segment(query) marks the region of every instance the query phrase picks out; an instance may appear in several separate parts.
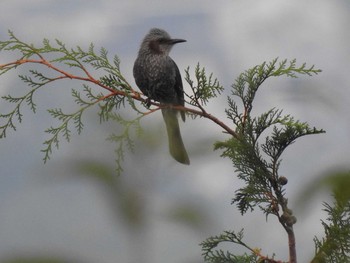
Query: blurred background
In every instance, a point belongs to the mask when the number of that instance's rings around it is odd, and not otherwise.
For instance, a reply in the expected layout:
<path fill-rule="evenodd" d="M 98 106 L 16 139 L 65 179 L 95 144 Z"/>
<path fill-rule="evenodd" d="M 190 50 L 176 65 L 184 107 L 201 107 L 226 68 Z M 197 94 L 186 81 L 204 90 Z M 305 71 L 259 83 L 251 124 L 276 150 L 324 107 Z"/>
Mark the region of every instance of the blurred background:
<path fill-rule="evenodd" d="M 199 243 L 210 236 L 219 234 L 224 230 L 238 230 L 245 228 L 246 243 L 280 259 L 288 260 L 287 235 L 272 216 L 266 222 L 263 214 L 257 211 L 242 217 L 230 203 L 235 191 L 241 184 L 235 176 L 230 160 L 220 158 L 220 152 L 213 152 L 213 143 L 228 138 L 217 126 L 204 119 L 189 120 L 181 124 L 182 135 L 191 160 L 191 166 L 184 166 L 174 161 L 168 153 L 166 133 L 159 111 L 142 119 L 144 135 L 136 141 L 136 152 L 125 157 L 124 171 L 120 177 L 115 177 L 115 145 L 105 139 L 120 128 L 117 123 L 111 122 L 100 125 L 96 110 L 90 110 L 83 118 L 85 126 L 82 135 L 74 134 L 70 143 L 62 141 L 59 150 L 55 150 L 50 161 L 43 165 L 43 142 L 48 138 L 44 130 L 58 123 L 47 114 L 46 108 L 62 107 L 67 113 L 77 108 L 70 96 L 71 88 L 81 88 L 81 82 L 63 81 L 40 90 L 34 98 L 38 106 L 36 115 L 25 108 L 23 121 L 16 132 L 11 131 L 0 142 L 0 262 L 39 262 L 39 256 L 45 262 L 89 262 L 110 263 L 115 262 L 190 263 L 203 262 Z M 107 0 L 94 1 L 86 0 L 59 1 L 47 0 L 3 0 L 0 4 L 0 39 L 7 40 L 9 28 L 23 41 L 39 45 L 44 38 L 61 40 L 69 47 L 81 46 L 86 49 L 92 41 L 97 50 L 102 46 L 108 50 L 111 59 L 116 53 L 121 60 L 121 71 L 133 86 L 132 68 L 142 38 L 153 27 L 164 28 L 172 37 L 188 39 L 186 43 L 177 45 L 171 53 L 184 77 L 184 69 L 189 65 L 193 70 L 198 61 L 217 77 L 226 89 L 225 93 L 208 105 L 207 110 L 225 121 L 226 95 L 230 94 L 230 86 L 241 72 L 251 67 L 276 58 L 296 59 L 324 70 L 320 75 L 295 79 L 280 78 L 268 80 L 256 98 L 254 113 L 277 107 L 309 124 L 327 130 L 326 134 L 301 138 L 286 151 L 280 172 L 289 179 L 286 192 L 291 207 L 299 220 L 295 227 L 299 262 L 308 262 L 314 253 L 313 236 L 323 236 L 320 220 L 326 217 L 322 210 L 322 202 L 331 200 L 329 192 L 325 189 L 300 203 L 300 197 L 318 178 L 331 171 L 348 168 L 350 149 L 349 131 L 350 67 L 350 2 L 345 0 L 293 0 L 273 0 L 257 1 L 245 0 L 133 1 Z M 0 77 L 0 95 L 21 95 L 29 88 L 18 79 L 17 75 L 26 73 L 28 68 L 21 67 Z M 17 58 L 15 54 L 1 52 L 0 63 L 5 63 Z M 7 113 L 12 106 L 1 101 L 0 112 Z M 125 116 L 135 117 L 135 112 L 124 112 Z M 231 251 L 242 252 L 237 247 L 230 247 Z"/>

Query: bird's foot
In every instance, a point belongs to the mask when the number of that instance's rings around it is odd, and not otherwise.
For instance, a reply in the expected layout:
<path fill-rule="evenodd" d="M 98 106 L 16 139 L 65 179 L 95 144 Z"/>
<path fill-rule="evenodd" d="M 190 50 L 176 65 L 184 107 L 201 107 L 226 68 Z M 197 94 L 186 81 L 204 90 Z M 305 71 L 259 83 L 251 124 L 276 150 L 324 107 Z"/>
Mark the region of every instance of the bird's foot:
<path fill-rule="evenodd" d="M 148 98 L 145 100 L 145 104 L 147 108 L 150 108 L 151 104 L 151 100 L 152 99 Z"/>

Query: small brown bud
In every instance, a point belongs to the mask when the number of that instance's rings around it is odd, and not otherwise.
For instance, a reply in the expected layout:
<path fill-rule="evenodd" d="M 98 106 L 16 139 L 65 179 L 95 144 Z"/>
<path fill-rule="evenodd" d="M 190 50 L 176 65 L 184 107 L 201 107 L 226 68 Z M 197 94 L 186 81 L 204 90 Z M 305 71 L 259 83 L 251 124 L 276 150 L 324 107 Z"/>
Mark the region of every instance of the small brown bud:
<path fill-rule="evenodd" d="M 281 185 L 286 185 L 288 183 L 288 179 L 286 177 L 282 176 L 281 175 L 278 179 L 278 183 Z"/>
<path fill-rule="evenodd" d="M 288 226 L 290 226 L 294 225 L 297 221 L 296 217 L 292 215 L 292 211 L 288 209 L 288 210 L 285 211 L 281 216 L 282 221 Z"/>
<path fill-rule="evenodd" d="M 292 215 L 288 217 L 288 220 L 286 220 L 286 224 L 289 226 L 290 226 L 294 225 L 297 221 L 296 217 Z"/>

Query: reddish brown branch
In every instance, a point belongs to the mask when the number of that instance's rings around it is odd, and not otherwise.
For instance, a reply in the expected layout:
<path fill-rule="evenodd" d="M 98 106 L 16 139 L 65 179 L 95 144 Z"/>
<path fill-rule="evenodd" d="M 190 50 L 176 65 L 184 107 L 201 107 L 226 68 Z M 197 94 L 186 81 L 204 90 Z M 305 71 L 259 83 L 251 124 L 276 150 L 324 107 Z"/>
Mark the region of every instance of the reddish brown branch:
<path fill-rule="evenodd" d="M 134 89 L 130 88 L 132 94 L 119 90 L 113 89 L 103 84 L 98 80 L 92 77 L 90 73 L 81 65 L 82 69 L 87 76 L 88 77 L 83 77 L 71 74 L 55 66 L 51 63 L 38 54 L 40 58 L 39 60 L 29 59 L 23 59 L 12 62 L 5 64 L 0 65 L 0 69 L 17 66 L 28 63 L 35 63 L 44 65 L 63 75 L 54 78 L 53 80 L 63 79 L 67 78 L 90 82 L 95 84 L 109 91 L 109 94 L 100 98 L 101 101 L 106 98 L 117 95 L 122 96 L 128 96 L 134 99 L 145 103 L 146 99 L 142 97 L 140 93 L 135 91 Z M 223 128 L 225 132 L 235 137 L 235 138 L 239 138 L 238 134 L 232 129 L 224 123 L 214 116 L 208 113 L 200 106 L 199 107 L 200 110 L 195 109 L 181 106 L 172 106 L 179 110 L 189 112 L 203 117 L 209 119 Z M 158 110 L 161 106 L 158 102 L 151 102 L 151 106 L 152 105 L 159 107 L 144 114 L 149 114 L 153 112 Z M 127 83 L 124 79 L 123 81 Z"/>
<path fill-rule="evenodd" d="M 290 258 L 289 259 L 289 263 L 297 263 L 296 243 L 295 237 L 292 225 L 289 230 L 287 230 L 288 235 L 289 253 Z"/>
<path fill-rule="evenodd" d="M 297 223 L 296 222 L 295 217 L 290 214 L 286 213 L 288 209 L 289 208 L 283 207 L 282 206 L 283 212 L 282 216 L 277 214 L 279 221 L 286 231 L 288 236 L 289 255 L 289 259 L 288 263 L 297 263 L 297 259 L 296 244 L 295 236 L 293 228 L 293 224 Z"/>
<path fill-rule="evenodd" d="M 221 121 L 216 117 L 210 114 L 205 111 L 198 110 L 191 108 L 179 106 L 175 106 L 174 108 L 195 114 L 201 116 L 210 120 L 217 124 L 224 129 L 225 132 L 231 135 L 237 139 L 239 139 L 239 135 L 232 129 L 223 122 Z"/>

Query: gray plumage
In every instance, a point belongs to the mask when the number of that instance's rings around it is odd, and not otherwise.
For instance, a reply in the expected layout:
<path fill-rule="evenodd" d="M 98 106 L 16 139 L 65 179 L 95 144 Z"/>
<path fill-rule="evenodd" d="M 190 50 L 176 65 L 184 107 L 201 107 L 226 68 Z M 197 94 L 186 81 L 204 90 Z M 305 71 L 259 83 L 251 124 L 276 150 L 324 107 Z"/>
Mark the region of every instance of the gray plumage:
<path fill-rule="evenodd" d="M 163 104 L 176 105 L 184 105 L 184 94 L 181 76 L 178 68 L 175 62 L 169 57 L 169 53 L 174 44 L 187 41 L 182 39 L 172 39 L 166 31 L 156 28 L 152 28 L 144 38 L 139 49 L 138 56 L 134 64 L 133 73 L 137 85 L 140 89 L 147 97 Z M 182 140 L 177 115 L 177 111 L 171 108 L 163 108 L 162 113 L 166 125 L 169 144 L 169 150 L 172 156 L 179 162 L 185 164 L 189 164 L 190 162 Z M 185 121 L 185 113 L 181 111 L 182 120 Z"/>

